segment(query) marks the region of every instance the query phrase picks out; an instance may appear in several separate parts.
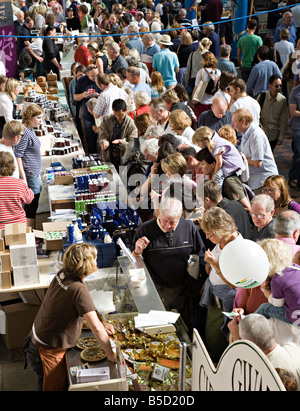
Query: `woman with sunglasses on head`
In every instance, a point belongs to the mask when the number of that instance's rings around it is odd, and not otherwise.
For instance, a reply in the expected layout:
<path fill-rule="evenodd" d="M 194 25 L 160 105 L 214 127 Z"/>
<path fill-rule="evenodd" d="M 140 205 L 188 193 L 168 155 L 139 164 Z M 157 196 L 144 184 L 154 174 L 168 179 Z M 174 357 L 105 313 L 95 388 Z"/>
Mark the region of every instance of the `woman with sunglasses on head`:
<path fill-rule="evenodd" d="M 44 31 L 44 36 L 47 36 L 43 40 L 43 48 L 44 56 L 43 65 L 44 75 L 47 76 L 51 71 L 57 75 L 57 79 L 60 80 L 60 71 L 64 69 L 60 63 L 60 55 L 59 50 L 53 38 L 56 36 L 56 30 L 55 26 L 48 25 Z"/>
<path fill-rule="evenodd" d="M 274 200 L 275 206 L 275 211 L 274 216 L 278 215 L 281 212 L 290 209 L 300 213 L 300 204 L 292 199 L 289 193 L 287 183 L 285 179 L 282 175 L 274 175 L 269 177 L 264 181 L 263 188 L 263 193 L 268 195 Z"/>
<path fill-rule="evenodd" d="M 100 47 L 98 43 L 94 41 L 94 42 L 89 43 L 87 47 L 92 57 L 94 64 L 98 67 L 98 71 L 100 73 L 98 74 L 105 73 L 108 66 L 108 61 L 107 56 L 103 53 L 101 52 Z"/>

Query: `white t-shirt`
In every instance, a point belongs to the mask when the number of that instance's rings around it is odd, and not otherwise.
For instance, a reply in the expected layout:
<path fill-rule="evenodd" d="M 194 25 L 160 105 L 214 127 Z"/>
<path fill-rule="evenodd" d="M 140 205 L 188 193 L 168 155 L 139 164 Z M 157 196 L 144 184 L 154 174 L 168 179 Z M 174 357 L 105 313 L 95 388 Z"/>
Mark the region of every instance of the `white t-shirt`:
<path fill-rule="evenodd" d="M 294 376 L 297 382 L 298 386 L 298 391 L 300 391 L 300 345 L 295 343 L 290 342 L 282 346 L 278 344 L 277 345 L 274 350 L 267 354 L 267 356 L 274 368 L 282 368 L 291 372 Z"/>
<path fill-rule="evenodd" d="M 244 96 L 246 97 L 239 97 L 232 105 L 230 109 L 231 113 L 234 113 L 237 109 L 242 108 L 248 109 L 251 113 L 253 117 L 253 122 L 258 125 L 259 125 L 260 117 L 260 113 L 261 109 L 259 103 L 253 98 L 249 96 Z"/>
<path fill-rule="evenodd" d="M 201 77 L 202 75 L 202 79 L 203 81 L 208 83 L 210 78 L 208 72 L 207 74 L 206 70 L 215 74 L 216 74 L 216 76 L 220 77 L 221 73 L 222 72 L 218 69 L 215 70 L 208 68 L 207 67 L 205 71 L 204 67 L 202 72 L 202 69 L 199 70 L 196 76 L 195 82 L 195 86 L 196 86 L 200 83 Z M 207 94 L 209 93 L 204 93 L 201 103 L 205 105 L 211 105 L 214 97 L 216 95 Z"/>
<path fill-rule="evenodd" d="M 214 99 L 216 97 L 222 96 L 226 101 L 229 106 L 231 99 L 230 95 L 226 92 L 221 90 L 220 88 L 214 95 Z"/>
<path fill-rule="evenodd" d="M 222 279 L 216 272 L 216 270 L 212 267 L 211 271 L 209 275 L 209 279 L 212 285 L 224 285 L 225 283 Z M 212 251 L 211 251 L 215 258 L 218 263 L 222 251 L 220 248 L 219 244 L 217 244 L 213 249 Z M 240 234 L 232 241 L 238 241 L 243 239 L 243 238 L 241 234 Z"/>
<path fill-rule="evenodd" d="M 14 153 L 13 148 L 5 145 L 1 143 L 0 144 L 0 151 L 3 152 L 9 152 L 13 157 L 14 158 L 15 170 L 12 176 L 10 176 L 18 179 L 19 177 L 19 170 L 18 166 Z"/>

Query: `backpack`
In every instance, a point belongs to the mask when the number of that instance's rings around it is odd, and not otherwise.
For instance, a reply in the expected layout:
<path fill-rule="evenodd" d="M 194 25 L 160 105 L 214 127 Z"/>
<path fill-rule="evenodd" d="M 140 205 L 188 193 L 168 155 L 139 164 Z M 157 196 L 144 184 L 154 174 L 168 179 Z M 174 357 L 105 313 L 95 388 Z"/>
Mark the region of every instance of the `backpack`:
<path fill-rule="evenodd" d="M 217 71 L 214 72 L 216 73 L 210 72 L 205 68 L 205 70 L 209 77 L 209 81 L 204 92 L 210 95 L 214 95 L 219 88 L 219 78 L 221 78 L 217 75 Z"/>
<path fill-rule="evenodd" d="M 169 12 L 176 15 L 176 13 L 177 15 L 180 9 L 179 4 L 179 3 L 180 2 L 175 1 L 169 4 Z"/>

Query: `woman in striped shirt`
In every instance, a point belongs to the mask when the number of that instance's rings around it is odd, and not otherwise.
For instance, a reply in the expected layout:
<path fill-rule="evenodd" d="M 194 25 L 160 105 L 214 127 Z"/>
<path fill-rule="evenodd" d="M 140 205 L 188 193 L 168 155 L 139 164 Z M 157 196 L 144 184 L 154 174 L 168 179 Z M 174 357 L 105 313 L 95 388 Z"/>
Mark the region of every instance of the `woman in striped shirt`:
<path fill-rule="evenodd" d="M 17 223 L 26 223 L 26 215 L 22 204 L 30 204 L 34 197 L 33 191 L 20 179 L 12 178 L 15 168 L 15 164 L 14 159 L 11 153 L 3 151 L 0 152 L 0 229 L 4 229 L 6 224 Z"/>
<path fill-rule="evenodd" d="M 35 229 L 35 221 L 41 189 L 42 191 L 41 175 L 42 167 L 41 152 L 40 148 L 41 144 L 39 139 L 36 135 L 34 130 L 40 127 L 44 113 L 40 106 L 31 103 L 22 114 L 22 122 L 26 127 L 23 135 L 19 143 L 15 147 L 15 155 L 19 168 L 20 177 L 34 193 L 34 199 L 31 204 L 25 206 L 25 210 L 27 219 L 27 225 Z"/>

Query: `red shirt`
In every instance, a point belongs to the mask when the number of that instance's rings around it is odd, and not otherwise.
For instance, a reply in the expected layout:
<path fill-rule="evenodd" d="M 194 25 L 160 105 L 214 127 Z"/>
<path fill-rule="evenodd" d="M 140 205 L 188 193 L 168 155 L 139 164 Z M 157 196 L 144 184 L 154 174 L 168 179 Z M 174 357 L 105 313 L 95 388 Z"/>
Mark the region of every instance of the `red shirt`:
<path fill-rule="evenodd" d="M 144 105 L 133 111 L 128 114 L 130 118 L 131 117 L 133 119 L 139 115 L 144 113 L 148 113 L 151 114 L 150 111 L 149 107 L 148 105 Z"/>
<path fill-rule="evenodd" d="M 74 61 L 77 62 L 78 62 L 86 67 L 89 63 L 90 65 L 90 61 L 93 60 L 91 55 L 86 46 L 80 45 L 76 50 L 74 54 Z"/>
<path fill-rule="evenodd" d="M 21 179 L 17 179 L 13 177 L 2 177 L 0 180 L 0 229 L 4 229 L 6 224 L 17 223 L 24 223 L 27 225 L 26 215 L 23 208 L 23 204 L 30 204 L 34 197 L 33 191 L 27 187 Z"/>

